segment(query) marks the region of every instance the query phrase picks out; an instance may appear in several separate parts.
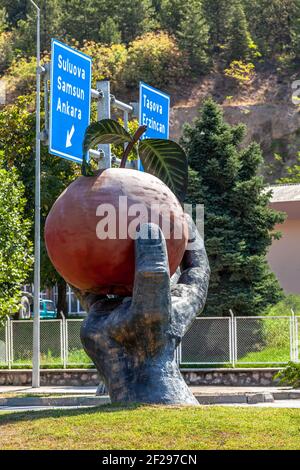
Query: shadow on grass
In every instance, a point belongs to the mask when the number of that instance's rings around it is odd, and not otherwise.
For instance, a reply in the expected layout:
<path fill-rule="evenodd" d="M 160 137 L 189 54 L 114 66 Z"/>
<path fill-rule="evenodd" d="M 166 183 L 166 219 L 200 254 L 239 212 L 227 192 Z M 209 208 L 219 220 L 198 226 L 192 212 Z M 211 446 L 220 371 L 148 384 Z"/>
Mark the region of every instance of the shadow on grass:
<path fill-rule="evenodd" d="M 0 413 L 0 429 L 2 425 L 4 425 L 19 422 L 33 421 L 41 419 L 50 418 L 74 417 L 79 416 L 84 414 L 89 415 L 97 413 L 107 413 L 131 410 L 135 410 L 146 405 L 147 404 L 137 403 L 123 404 L 111 404 L 103 405 L 92 407 L 85 407 L 73 409 L 62 409 L 36 410 L 21 411 L 23 412 L 13 411 L 8 411 L 2 410 L 3 414 Z"/>

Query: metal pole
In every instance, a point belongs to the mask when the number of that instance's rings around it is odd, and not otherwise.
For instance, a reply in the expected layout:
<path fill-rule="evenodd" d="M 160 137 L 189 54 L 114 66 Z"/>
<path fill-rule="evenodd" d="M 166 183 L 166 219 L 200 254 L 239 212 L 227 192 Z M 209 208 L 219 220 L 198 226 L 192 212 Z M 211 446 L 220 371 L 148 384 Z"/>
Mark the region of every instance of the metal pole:
<path fill-rule="evenodd" d="M 110 84 L 109 80 L 101 80 L 103 81 L 98 81 L 96 85 L 97 91 L 101 92 L 102 99 L 98 99 L 97 112 L 97 120 L 99 121 L 102 119 L 111 118 L 110 105 L 111 107 L 110 98 Z M 110 144 L 100 144 L 98 150 L 99 151 L 103 150 L 104 154 L 104 160 L 103 158 L 99 160 L 99 169 L 105 169 L 111 167 L 111 148 Z"/>
<path fill-rule="evenodd" d="M 235 368 L 236 362 L 236 357 L 235 350 L 236 352 L 235 335 L 235 326 L 234 321 L 235 323 L 235 318 L 232 310 L 230 309 L 229 308 L 230 317 L 231 317 L 230 321 L 231 329 L 231 352 L 232 350 L 231 356 L 231 360 L 233 368 Z"/>
<path fill-rule="evenodd" d="M 296 359 L 296 326 L 295 313 L 293 309 L 291 307 L 291 311 L 290 330 L 290 359 L 291 361 L 295 361 Z"/>
<path fill-rule="evenodd" d="M 37 14 L 37 37 L 36 41 L 37 49 L 36 92 L 36 151 L 35 174 L 35 229 L 34 252 L 35 261 L 34 264 L 34 309 L 33 332 L 33 347 L 32 380 L 32 387 L 36 388 L 40 387 L 40 311 L 39 307 L 40 291 L 40 89 L 41 85 L 40 68 L 40 8 L 31 0 L 32 5 L 35 7 Z"/>

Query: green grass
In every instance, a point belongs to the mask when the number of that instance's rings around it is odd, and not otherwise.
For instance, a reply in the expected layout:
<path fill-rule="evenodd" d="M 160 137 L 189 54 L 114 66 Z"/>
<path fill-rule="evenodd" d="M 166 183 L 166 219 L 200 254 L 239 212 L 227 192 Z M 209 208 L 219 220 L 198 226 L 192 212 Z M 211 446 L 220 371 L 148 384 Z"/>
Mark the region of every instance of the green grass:
<path fill-rule="evenodd" d="M 279 348 L 273 347 L 267 347 L 260 351 L 256 352 L 250 352 L 238 360 L 240 360 L 239 367 L 243 366 L 242 362 L 251 362 L 251 367 L 253 367 L 253 363 L 258 363 L 262 362 L 261 366 L 268 362 L 274 361 L 274 363 L 279 363 L 283 364 L 288 362 L 290 359 L 290 349 L 288 344 L 287 346 L 283 346 Z"/>
<path fill-rule="evenodd" d="M 70 410 L 56 410 L 16 413 L 0 412 L 0 449 L 7 449 L 127 449 L 164 449 L 168 450 L 177 449 L 195 450 L 204 449 L 300 449 L 300 409 L 277 409 L 210 407 L 193 407 L 133 406 L 128 408 L 109 405 L 97 408 Z"/>

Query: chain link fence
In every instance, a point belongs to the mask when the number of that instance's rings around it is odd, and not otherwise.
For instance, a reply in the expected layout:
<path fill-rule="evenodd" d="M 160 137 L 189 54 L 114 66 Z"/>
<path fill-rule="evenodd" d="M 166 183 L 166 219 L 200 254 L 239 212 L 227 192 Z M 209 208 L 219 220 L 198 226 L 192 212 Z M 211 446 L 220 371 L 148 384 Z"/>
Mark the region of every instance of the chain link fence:
<path fill-rule="evenodd" d="M 184 337 L 181 346 L 181 363 L 188 364 L 196 364 L 200 363 L 204 365 L 215 363 L 216 364 L 225 364 L 231 362 L 231 330 L 230 325 L 231 319 L 222 317 L 204 317 L 196 319 Z"/>
<path fill-rule="evenodd" d="M 300 317 L 292 316 L 264 317 L 206 317 L 196 318 L 177 349 L 175 357 L 178 363 L 187 367 L 201 367 L 244 366 L 283 365 L 290 361 L 299 362 Z M 84 368 L 93 366 L 89 358 L 84 351 L 80 339 L 80 328 L 83 320 L 75 319 L 61 320 L 41 320 L 40 332 L 41 344 L 41 366 L 48 368 Z M 33 320 L 8 320 L 5 324 L 0 326 L 0 368 L 21 368 L 32 367 Z"/>

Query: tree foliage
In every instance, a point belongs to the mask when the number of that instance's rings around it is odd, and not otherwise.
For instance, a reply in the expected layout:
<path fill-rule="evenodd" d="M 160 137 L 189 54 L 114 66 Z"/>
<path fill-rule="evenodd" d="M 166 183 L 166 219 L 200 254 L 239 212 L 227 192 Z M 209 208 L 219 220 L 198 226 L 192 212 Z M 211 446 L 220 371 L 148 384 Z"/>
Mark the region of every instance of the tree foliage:
<path fill-rule="evenodd" d="M 149 37 L 146 33 L 154 33 L 159 31 L 172 36 L 176 44 L 188 57 L 190 66 L 194 74 L 205 72 L 216 63 L 224 62 L 225 67 L 234 60 L 275 62 L 281 64 L 283 59 L 292 63 L 300 60 L 300 0 L 192 0 L 188 2 L 176 0 L 86 0 L 40 0 L 41 14 L 41 36 L 42 50 L 49 52 L 51 36 L 74 44 L 78 47 L 83 47 L 84 42 L 93 42 L 108 46 L 122 43 L 127 49 L 138 37 L 144 37 L 145 47 Z M 25 0 L 0 0 L 0 35 L 8 32 L 12 34 L 12 43 L 9 47 L 13 57 L 18 60 L 20 55 L 29 58 L 35 54 L 36 14 L 31 4 Z M 10 61 L 1 61 L 1 39 L 0 41 L 0 70 L 8 66 Z"/>
<path fill-rule="evenodd" d="M 26 218 L 25 211 L 26 201 L 24 197 L 24 188 L 19 179 L 16 170 L 8 171 L 0 166 L 0 303 L 1 307 L 0 312 L 0 321 L 4 316 L 16 312 L 20 303 L 21 293 L 20 294 L 21 285 L 25 283 L 32 265 L 32 245 L 28 238 L 30 227 L 30 220 Z M 2 151 L 0 154 L 0 163 L 2 163 L 5 156 Z"/>
<path fill-rule="evenodd" d="M 183 142 L 188 154 L 190 169 L 189 193 L 187 203 L 204 204 L 205 212 L 205 242 L 212 271 L 206 310 L 206 314 L 227 316 L 230 308 L 238 315 L 255 315 L 262 312 L 267 306 L 276 302 L 281 298 L 282 292 L 274 275 L 270 271 L 266 259 L 266 253 L 274 238 L 278 237 L 279 233 L 274 233 L 274 226 L 284 220 L 283 215 L 269 208 L 270 192 L 266 192 L 262 176 L 257 176 L 258 168 L 263 159 L 259 148 L 255 143 L 241 151 L 240 146 L 246 130 L 242 125 L 232 127 L 224 122 L 221 110 L 212 100 L 207 100 L 204 105 L 200 116 L 193 127 L 186 126 Z"/>
<path fill-rule="evenodd" d="M 193 69 L 202 70 L 206 71 L 209 60 L 208 52 L 209 36 L 209 28 L 203 13 L 202 4 L 196 0 L 184 4 L 184 14 L 182 17 L 178 26 L 178 30 L 177 34 L 179 39 L 179 44 L 182 50 L 189 51 L 188 55 L 190 64 Z"/>
<path fill-rule="evenodd" d="M 14 104 L 6 106 L 0 113 L 0 126 L 1 130 L 0 141 L 0 151 L 4 153 L 3 165 L 7 171 L 13 171 L 18 175 L 24 186 L 24 199 L 22 203 L 24 207 L 26 218 L 32 221 L 31 229 L 29 236 L 33 243 L 34 195 L 35 167 L 34 149 L 35 145 L 35 115 L 32 111 L 34 102 L 32 96 L 26 97 L 19 97 Z M 54 156 L 49 156 L 47 147 L 41 146 L 41 234 L 43 235 L 44 224 L 48 213 L 56 199 L 61 193 L 78 175 L 80 171 L 77 165 L 70 162 Z M 42 235 L 41 240 L 41 279 L 43 287 L 52 286 L 61 279 L 49 259 L 47 254 Z"/>
<path fill-rule="evenodd" d="M 128 87 L 137 86 L 140 80 L 145 81 L 150 84 L 159 87 L 164 87 L 174 85 L 184 78 L 189 71 L 189 65 L 186 56 L 178 47 L 174 38 L 163 32 L 158 33 L 149 33 L 134 40 L 130 45 L 128 49 L 128 56 L 124 70 L 124 80 Z"/>

